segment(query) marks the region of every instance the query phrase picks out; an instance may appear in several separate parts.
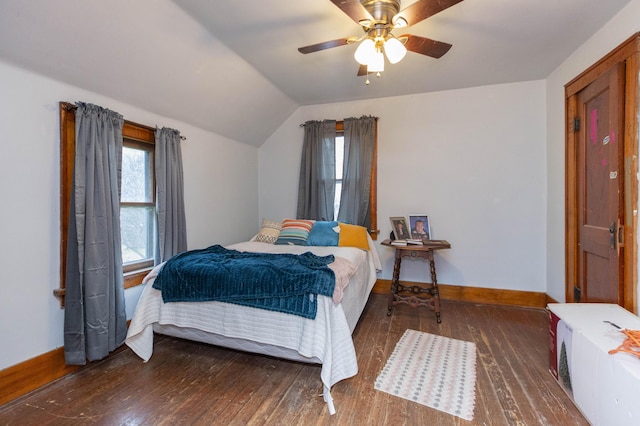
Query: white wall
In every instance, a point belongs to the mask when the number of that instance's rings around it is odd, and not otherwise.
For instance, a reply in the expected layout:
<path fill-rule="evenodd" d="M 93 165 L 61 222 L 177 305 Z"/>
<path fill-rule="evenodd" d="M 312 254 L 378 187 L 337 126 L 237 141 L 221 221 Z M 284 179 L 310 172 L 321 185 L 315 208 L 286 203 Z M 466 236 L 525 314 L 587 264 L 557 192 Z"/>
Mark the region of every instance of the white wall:
<path fill-rule="evenodd" d="M 183 146 L 186 215 L 189 248 L 199 248 L 218 243 L 224 244 L 248 239 L 257 230 L 258 216 L 257 170 L 258 149 L 169 118 L 152 114 L 123 103 L 52 80 L 0 62 L 0 81 L 3 85 L 0 100 L 0 198 L 4 205 L 0 212 L 0 272 L 0 370 L 52 350 L 63 345 L 63 311 L 51 292 L 59 286 L 59 122 L 58 101 L 85 101 L 104 106 L 123 114 L 126 119 L 146 125 L 177 128 L 187 139 Z M 137 298 L 137 290 L 127 291 L 128 314 L 129 318 Z"/>
<path fill-rule="evenodd" d="M 546 80 L 547 102 L 547 165 L 548 175 L 547 197 L 548 201 L 547 222 L 547 293 L 559 302 L 565 302 L 565 232 L 564 221 L 565 217 L 564 190 L 565 169 L 564 86 L 566 84 L 623 42 L 640 29 L 640 0 L 632 0 L 629 4 L 557 68 Z"/>
<path fill-rule="evenodd" d="M 296 216 L 297 184 L 303 135 L 301 124 L 308 120 L 337 119 L 368 114 L 380 117 L 378 145 L 378 224 L 383 240 L 391 232 L 388 217 L 422 213 L 429 214 L 433 239 L 447 239 L 452 245 L 452 250 L 440 252 L 437 261 L 439 283 L 459 285 L 544 292 L 546 288 L 546 255 L 545 250 L 546 220 L 545 81 L 534 81 L 390 98 L 300 107 L 260 149 L 260 218 L 279 219 Z M 423 262 L 403 262 L 402 279 L 423 280 L 427 269 Z M 392 249 L 378 246 L 384 268 L 378 277 L 389 279 L 392 274 Z"/>

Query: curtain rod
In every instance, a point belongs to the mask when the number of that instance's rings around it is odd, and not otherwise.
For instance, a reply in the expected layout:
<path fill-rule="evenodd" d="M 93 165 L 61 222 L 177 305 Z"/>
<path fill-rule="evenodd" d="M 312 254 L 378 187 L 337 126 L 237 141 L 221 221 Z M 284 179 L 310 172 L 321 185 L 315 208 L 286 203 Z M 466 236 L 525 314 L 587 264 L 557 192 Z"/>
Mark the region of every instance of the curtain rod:
<path fill-rule="evenodd" d="M 144 128 L 151 131 L 155 131 L 158 127 L 153 127 L 141 124 L 127 120 L 124 120 L 124 122 L 135 126 Z M 71 103 L 62 101 L 60 104 L 67 111 L 73 111 L 77 109 L 77 106 Z M 181 135 L 180 134 L 180 139 L 184 141 L 186 141 L 186 137 Z"/>
<path fill-rule="evenodd" d="M 305 124 L 307 123 L 302 123 L 298 126 L 301 127 L 305 127 Z M 375 117 L 375 115 L 373 118 L 377 121 L 379 120 L 379 117 Z M 336 122 L 343 122 L 344 120 L 344 119 L 342 120 L 336 120 Z M 372 116 L 362 116 L 365 117 L 370 117 Z"/>

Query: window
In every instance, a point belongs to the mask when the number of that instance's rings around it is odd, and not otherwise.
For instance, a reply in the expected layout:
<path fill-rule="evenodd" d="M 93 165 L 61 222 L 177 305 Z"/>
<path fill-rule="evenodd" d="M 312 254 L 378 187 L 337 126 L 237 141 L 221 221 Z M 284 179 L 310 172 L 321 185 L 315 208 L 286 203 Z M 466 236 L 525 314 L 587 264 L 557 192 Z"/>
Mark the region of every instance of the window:
<path fill-rule="evenodd" d="M 344 156 L 344 121 L 336 121 L 336 127 L 335 150 L 336 171 L 335 181 L 334 216 L 334 220 L 337 220 L 341 197 Z M 377 139 L 374 147 L 371 175 L 369 202 L 370 208 L 370 234 L 372 239 L 376 241 L 379 231 L 377 228 Z"/>
<path fill-rule="evenodd" d="M 156 243 L 154 157 L 154 145 L 134 141 L 130 139 L 124 139 L 123 143 L 120 218 L 123 267 L 125 273 L 153 266 L 154 260 L 154 250 Z"/>
<path fill-rule="evenodd" d="M 124 287 L 128 288 L 140 284 L 147 273 L 153 266 L 153 249 L 155 245 L 155 218 L 149 212 L 155 210 L 155 183 L 153 173 L 153 155 L 155 140 L 155 128 L 125 121 L 123 127 L 123 172 L 122 181 L 121 216 L 123 211 L 125 219 L 121 218 L 121 228 L 128 228 L 122 234 L 124 269 L 125 267 Z M 60 106 L 60 132 L 61 180 L 60 205 L 61 215 L 60 220 L 61 234 L 60 257 L 61 261 L 60 272 L 60 288 L 54 290 L 54 294 L 64 307 L 66 268 L 66 253 L 67 245 L 70 195 L 73 188 L 73 168 L 75 153 L 75 105 L 61 101 Z M 125 161 L 140 165 L 140 172 L 125 171 Z M 124 181 L 132 182 L 133 189 L 129 189 L 129 184 Z"/>
<path fill-rule="evenodd" d="M 370 183 L 369 203 L 370 209 L 369 215 L 370 217 L 370 225 L 369 232 L 372 239 L 377 241 L 377 236 L 379 232 L 377 225 L 377 131 L 376 134 L 376 142 L 374 147 Z M 337 217 L 341 194 L 344 156 L 344 121 L 336 121 L 336 200 L 334 206 L 334 217 Z"/>

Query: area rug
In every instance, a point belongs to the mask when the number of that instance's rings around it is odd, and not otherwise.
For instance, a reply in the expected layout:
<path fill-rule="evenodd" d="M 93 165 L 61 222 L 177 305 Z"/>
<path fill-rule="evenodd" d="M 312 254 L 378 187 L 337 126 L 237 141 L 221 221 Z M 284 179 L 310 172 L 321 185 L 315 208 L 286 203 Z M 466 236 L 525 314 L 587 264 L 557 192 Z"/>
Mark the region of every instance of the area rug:
<path fill-rule="evenodd" d="M 375 382 L 375 389 L 454 415 L 466 420 L 472 420 L 475 402 L 476 360 L 476 347 L 474 343 L 449 338 L 412 330 L 406 330 Z"/>

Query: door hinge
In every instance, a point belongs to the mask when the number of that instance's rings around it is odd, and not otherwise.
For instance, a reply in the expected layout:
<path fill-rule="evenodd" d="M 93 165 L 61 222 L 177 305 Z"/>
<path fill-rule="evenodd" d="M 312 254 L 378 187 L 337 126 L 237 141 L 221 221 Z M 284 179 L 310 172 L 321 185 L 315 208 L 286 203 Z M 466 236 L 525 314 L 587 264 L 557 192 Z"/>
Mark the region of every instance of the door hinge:
<path fill-rule="evenodd" d="M 575 117 L 573 121 L 573 131 L 576 132 L 580 130 L 580 119 L 579 117 Z"/>
<path fill-rule="evenodd" d="M 578 287 L 574 286 L 574 300 L 572 300 L 576 303 L 579 303 L 581 300 L 581 289 Z"/>

